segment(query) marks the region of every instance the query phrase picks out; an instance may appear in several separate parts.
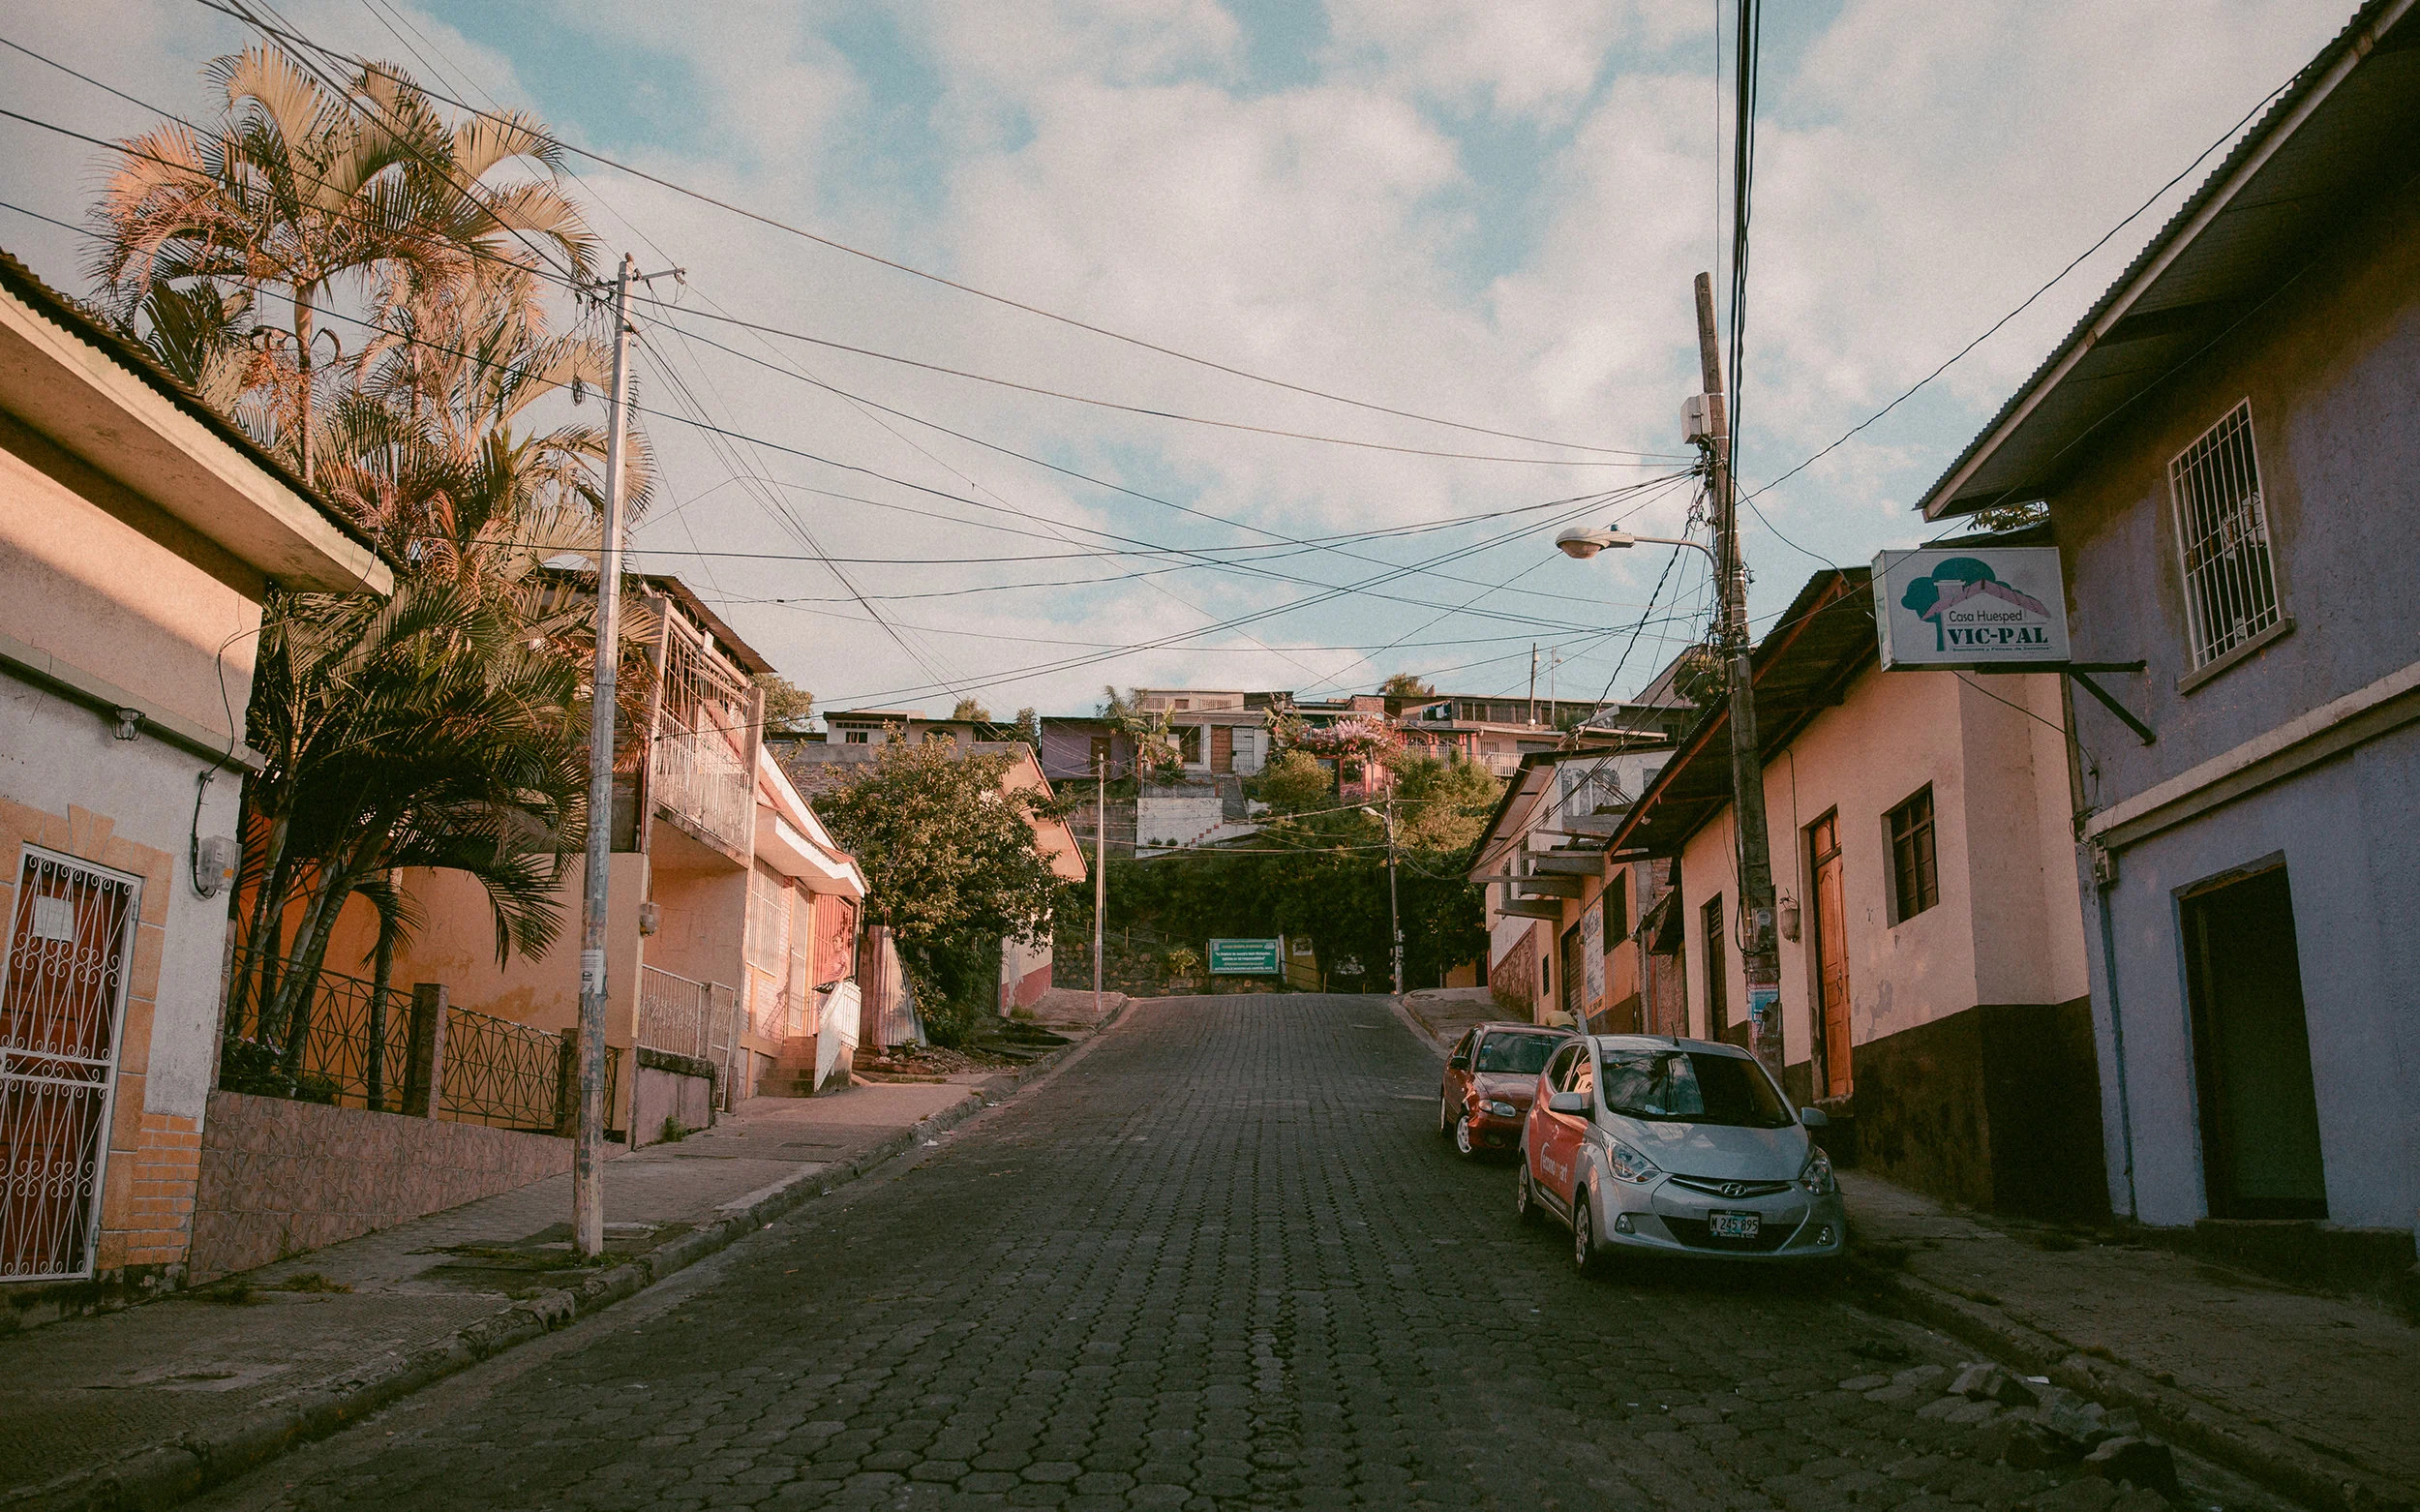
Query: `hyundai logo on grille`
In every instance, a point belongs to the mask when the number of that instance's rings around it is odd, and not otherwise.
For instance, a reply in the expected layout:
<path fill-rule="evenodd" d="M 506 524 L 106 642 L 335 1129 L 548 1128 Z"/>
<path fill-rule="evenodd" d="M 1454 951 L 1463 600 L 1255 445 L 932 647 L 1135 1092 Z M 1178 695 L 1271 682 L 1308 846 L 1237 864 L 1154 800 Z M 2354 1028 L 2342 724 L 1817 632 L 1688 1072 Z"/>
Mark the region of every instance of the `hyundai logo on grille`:
<path fill-rule="evenodd" d="M 1736 1199 L 1744 1196 L 1748 1191 L 1747 1185 L 1737 1181 L 1724 1183 L 1720 1190 L 1723 1196 Z"/>

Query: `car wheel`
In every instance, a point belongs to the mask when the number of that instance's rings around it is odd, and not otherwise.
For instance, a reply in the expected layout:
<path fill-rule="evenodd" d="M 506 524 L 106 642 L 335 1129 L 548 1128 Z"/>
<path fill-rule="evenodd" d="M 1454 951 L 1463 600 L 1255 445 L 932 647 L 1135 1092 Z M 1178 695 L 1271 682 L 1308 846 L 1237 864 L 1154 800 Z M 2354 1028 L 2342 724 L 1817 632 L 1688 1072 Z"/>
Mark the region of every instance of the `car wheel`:
<path fill-rule="evenodd" d="M 1469 1115 L 1466 1112 L 1455 1122 L 1454 1136 L 1456 1149 L 1464 1158 L 1475 1158 L 1479 1152 L 1474 1138 Z"/>
<path fill-rule="evenodd" d="M 1515 1198 L 1516 1217 L 1523 1225 L 1535 1225 L 1539 1220 L 1539 1208 L 1525 1150 L 1517 1175 Z"/>
<path fill-rule="evenodd" d="M 1575 1273 L 1584 1276 L 1593 1274 L 1598 1268 L 1591 1212 L 1593 1198 L 1584 1190 L 1577 1196 L 1574 1207 L 1572 1261 Z"/>

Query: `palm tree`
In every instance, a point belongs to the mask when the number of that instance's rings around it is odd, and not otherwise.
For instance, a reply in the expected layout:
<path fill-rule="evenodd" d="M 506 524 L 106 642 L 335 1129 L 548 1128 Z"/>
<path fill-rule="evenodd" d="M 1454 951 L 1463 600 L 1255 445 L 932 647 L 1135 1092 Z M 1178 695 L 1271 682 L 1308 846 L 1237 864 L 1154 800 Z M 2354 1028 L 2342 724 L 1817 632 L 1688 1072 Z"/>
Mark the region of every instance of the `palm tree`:
<path fill-rule="evenodd" d="M 173 122 L 129 139 L 96 212 L 101 245 L 91 269 L 111 316 L 135 325 L 166 288 L 197 301 L 184 313 L 215 307 L 222 338 L 245 321 L 267 361 L 250 371 L 268 397 L 248 418 L 290 455 L 307 481 L 314 479 L 318 342 L 338 339 L 316 322 L 330 298 L 354 294 L 376 324 L 408 302 L 470 281 L 482 261 L 521 266 L 558 257 L 582 280 L 592 272 L 594 241 L 575 204 L 553 186 L 560 149 L 535 122 L 515 114 L 481 116 L 450 129 L 409 77 L 382 65 L 363 70 L 340 95 L 281 50 L 257 48 L 216 60 L 208 71 L 226 98 L 222 118 L 207 136 Z M 545 169 L 545 180 L 495 185 L 490 176 L 514 164 Z M 282 327 L 264 300 L 273 296 L 286 312 Z"/>
<path fill-rule="evenodd" d="M 248 736 L 270 761 L 248 794 L 245 941 L 230 1005 L 231 1030 L 252 1011 L 258 1037 L 281 1045 L 289 1077 L 298 1070 L 313 987 L 346 898 L 360 892 L 379 913 L 382 955 L 410 918 L 389 873 L 409 866 L 467 872 L 483 886 L 494 916 L 498 956 L 545 951 L 561 924 L 556 886 L 582 840 L 586 772 L 577 664 L 533 638 L 520 601 L 433 576 L 405 576 L 390 600 L 306 594 L 284 597 L 263 627 Z"/>

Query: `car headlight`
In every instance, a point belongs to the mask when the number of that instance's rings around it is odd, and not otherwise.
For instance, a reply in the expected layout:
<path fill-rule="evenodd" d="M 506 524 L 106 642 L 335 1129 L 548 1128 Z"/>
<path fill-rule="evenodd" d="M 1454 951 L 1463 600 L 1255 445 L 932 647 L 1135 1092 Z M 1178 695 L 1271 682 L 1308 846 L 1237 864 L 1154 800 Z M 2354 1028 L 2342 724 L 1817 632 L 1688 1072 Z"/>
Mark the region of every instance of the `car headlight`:
<path fill-rule="evenodd" d="M 1812 1150 L 1798 1178 L 1799 1184 L 1810 1194 L 1820 1196 L 1833 1194 L 1838 1189 L 1832 1166 L 1826 1152 L 1819 1147 Z"/>
<path fill-rule="evenodd" d="M 1482 1108 L 1488 1114 L 1501 1118 L 1514 1118 L 1518 1111 L 1512 1104 L 1499 1100 L 1490 1100 L 1482 1103 Z"/>
<path fill-rule="evenodd" d="M 1610 1140 L 1608 1150 L 1608 1158 L 1611 1170 L 1618 1179 L 1635 1184 L 1643 1184 L 1661 1174 L 1660 1167 L 1644 1154 L 1618 1140 Z"/>

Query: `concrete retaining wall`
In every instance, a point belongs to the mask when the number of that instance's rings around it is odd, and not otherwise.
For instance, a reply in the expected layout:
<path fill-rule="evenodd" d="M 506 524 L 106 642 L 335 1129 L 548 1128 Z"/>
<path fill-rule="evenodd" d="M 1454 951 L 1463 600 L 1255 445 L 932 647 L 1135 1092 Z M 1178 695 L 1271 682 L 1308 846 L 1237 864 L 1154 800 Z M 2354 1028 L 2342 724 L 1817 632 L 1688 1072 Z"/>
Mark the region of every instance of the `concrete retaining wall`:
<path fill-rule="evenodd" d="M 188 1280 L 200 1283 L 527 1184 L 570 1169 L 572 1140 L 548 1135 L 218 1091 L 208 1094 Z"/>

